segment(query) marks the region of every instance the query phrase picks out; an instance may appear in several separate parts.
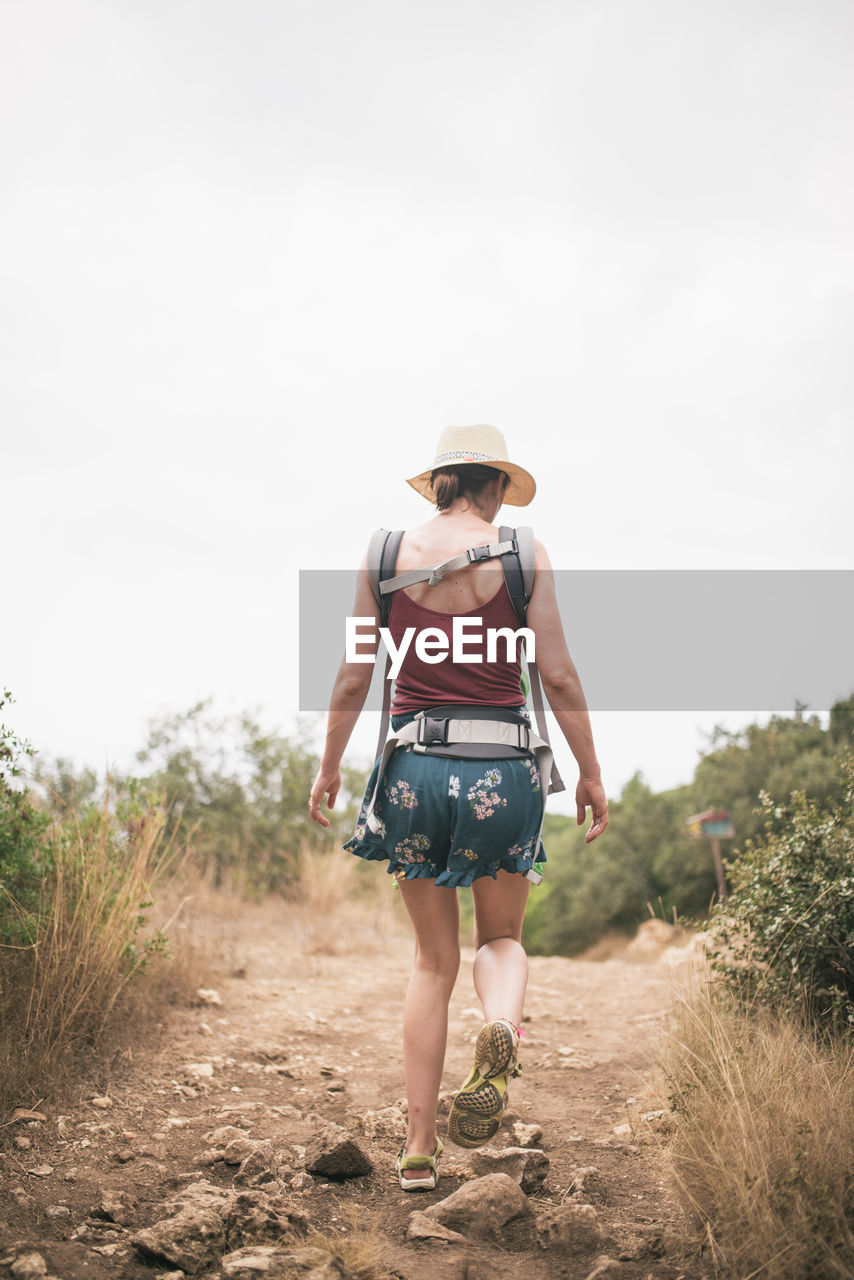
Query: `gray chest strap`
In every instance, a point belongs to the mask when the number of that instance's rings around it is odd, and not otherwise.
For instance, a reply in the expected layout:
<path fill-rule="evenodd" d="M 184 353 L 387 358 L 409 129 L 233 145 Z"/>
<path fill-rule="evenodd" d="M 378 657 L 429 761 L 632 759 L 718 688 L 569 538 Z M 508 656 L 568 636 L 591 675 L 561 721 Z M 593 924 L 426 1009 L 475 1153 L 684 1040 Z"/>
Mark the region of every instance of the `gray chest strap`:
<path fill-rule="evenodd" d="M 366 813 L 365 824 L 372 832 L 377 833 L 382 825 L 375 810 L 384 773 L 393 752 L 399 747 L 410 745 L 417 753 L 481 759 L 533 756 L 539 773 L 542 808 L 533 854 L 535 862 L 539 854 L 553 755 L 550 744 L 532 731 L 527 725 L 499 720 L 432 716 L 424 711 L 416 713 L 415 719 L 391 734 L 385 742 L 379 761 L 376 782 Z M 529 878 L 538 880 L 534 873 L 529 873 Z"/>

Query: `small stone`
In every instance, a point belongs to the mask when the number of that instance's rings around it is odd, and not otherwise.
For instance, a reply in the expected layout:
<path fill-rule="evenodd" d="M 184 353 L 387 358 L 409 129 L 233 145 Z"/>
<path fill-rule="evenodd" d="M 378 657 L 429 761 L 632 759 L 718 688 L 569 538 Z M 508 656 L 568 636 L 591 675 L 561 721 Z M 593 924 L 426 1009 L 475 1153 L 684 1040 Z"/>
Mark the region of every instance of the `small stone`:
<path fill-rule="evenodd" d="M 214 989 L 210 989 L 198 988 L 195 994 L 195 1003 L 203 1005 L 221 1007 L 223 1002 L 220 994 Z"/>
<path fill-rule="evenodd" d="M 222 1280 L 254 1280 L 260 1276 L 270 1280 L 294 1280 L 298 1277 L 303 1277 L 307 1280 L 354 1280 L 353 1274 L 339 1259 L 320 1249 L 306 1246 L 294 1248 L 271 1246 L 250 1246 L 230 1252 L 222 1258 L 221 1267 Z"/>
<path fill-rule="evenodd" d="M 184 1070 L 186 1074 L 192 1078 L 201 1079 L 209 1079 L 213 1077 L 214 1073 L 214 1065 L 210 1062 L 198 1062 L 185 1065 Z"/>
<path fill-rule="evenodd" d="M 431 1240 L 466 1242 L 466 1237 L 458 1232 L 452 1230 L 429 1216 L 426 1212 L 416 1211 L 410 1215 L 406 1233 L 406 1241 Z"/>
<path fill-rule="evenodd" d="M 511 1222 L 517 1219 L 531 1217 L 533 1213 L 530 1203 L 518 1184 L 505 1173 L 494 1173 L 473 1180 L 427 1210 L 427 1215 L 447 1227 L 461 1230 L 466 1235 L 489 1236 L 499 1232 Z"/>
<path fill-rule="evenodd" d="M 368 1139 L 373 1141 L 390 1139 L 395 1140 L 405 1137 L 407 1125 L 406 1117 L 399 1108 L 391 1106 L 384 1108 L 364 1113 L 358 1117 L 359 1124 Z"/>
<path fill-rule="evenodd" d="M 292 1190 L 300 1192 L 307 1191 L 313 1189 L 315 1185 L 315 1180 L 306 1171 L 300 1171 L 291 1178 L 289 1185 Z"/>
<path fill-rule="evenodd" d="M 543 1134 L 542 1128 L 536 1124 L 526 1124 L 518 1120 L 512 1126 L 511 1132 L 515 1143 L 518 1147 L 525 1148 L 537 1147 L 542 1140 Z"/>
<path fill-rule="evenodd" d="M 621 1124 L 614 1126 L 612 1131 L 615 1136 L 620 1137 L 630 1137 L 632 1134 L 632 1126 L 627 1123 L 621 1123 Z"/>
<path fill-rule="evenodd" d="M 538 1234 L 541 1247 L 545 1249 L 558 1248 L 565 1250 L 589 1251 L 601 1244 L 604 1237 L 595 1209 L 590 1204 L 567 1203 L 553 1207 L 538 1217 Z"/>
<path fill-rule="evenodd" d="M 371 1172 L 373 1167 L 371 1162 L 358 1144 L 345 1129 L 336 1125 L 329 1125 L 318 1134 L 310 1143 L 306 1151 L 305 1167 L 308 1172 L 320 1175 L 326 1178 L 337 1180 L 361 1176 Z"/>
<path fill-rule="evenodd" d="M 505 1173 L 515 1181 L 527 1195 L 543 1187 L 549 1170 L 549 1159 L 542 1150 L 534 1148 L 510 1147 L 497 1150 L 485 1147 L 472 1152 L 471 1166 L 477 1174 Z"/>
<path fill-rule="evenodd" d="M 129 1240 L 143 1256 L 170 1264 L 193 1274 L 216 1262 L 226 1242 L 223 1220 L 214 1209 L 189 1208 L 132 1235 Z"/>
<path fill-rule="evenodd" d="M 22 1150 L 30 1150 L 32 1146 L 31 1139 L 23 1135 L 19 1135 L 14 1138 L 14 1144 L 17 1149 Z"/>
<path fill-rule="evenodd" d="M 563 1046 L 558 1049 L 559 1066 L 579 1070 L 592 1070 L 598 1065 L 596 1059 L 578 1048 L 571 1046 Z"/>
<path fill-rule="evenodd" d="M 114 1154 L 114 1157 L 118 1163 L 126 1164 L 134 1160 L 136 1154 L 132 1148 L 128 1147 L 124 1147 L 116 1150 Z"/>
<path fill-rule="evenodd" d="M 587 1195 L 603 1191 L 601 1172 L 597 1166 L 582 1166 L 575 1168 L 572 1174 L 569 1187 L 570 1191 L 578 1194 L 583 1193 Z"/>
<path fill-rule="evenodd" d="M 92 1106 L 103 1110 L 112 1108 L 114 1104 L 109 1095 L 91 1097 L 90 1101 Z"/>
<path fill-rule="evenodd" d="M 27 1171 L 29 1175 L 41 1178 L 47 1177 L 53 1174 L 55 1167 L 45 1164 L 32 1168 Z"/>
<path fill-rule="evenodd" d="M 22 1255 L 11 1264 L 11 1272 L 15 1280 L 36 1280 L 47 1275 L 47 1264 L 42 1255 L 36 1252 Z"/>
<path fill-rule="evenodd" d="M 168 1272 L 159 1272 L 155 1273 L 153 1280 L 185 1280 L 185 1272 L 178 1270 L 173 1270 Z"/>
<path fill-rule="evenodd" d="M 301 1210 L 283 1196 L 267 1193 L 259 1188 L 239 1193 L 223 1213 L 226 1234 L 229 1244 L 236 1246 L 267 1243 L 292 1244 L 304 1239 L 308 1230 L 308 1222 Z"/>
<path fill-rule="evenodd" d="M 56 1218 L 71 1217 L 71 1210 L 67 1205 L 58 1204 L 54 1205 L 50 1205 L 45 1208 L 45 1212 L 46 1216 L 56 1219 Z"/>
<path fill-rule="evenodd" d="M 222 1160 L 229 1165 L 239 1165 L 261 1145 L 258 1141 L 250 1138 L 243 1134 L 238 1137 L 231 1139 L 226 1145 L 222 1153 Z"/>
<path fill-rule="evenodd" d="M 117 1190 L 107 1190 L 102 1193 L 98 1206 L 93 1212 L 93 1217 L 125 1227 L 130 1226 L 134 1220 L 134 1213 L 132 1204 L 128 1203 L 128 1197 L 126 1192 Z"/>

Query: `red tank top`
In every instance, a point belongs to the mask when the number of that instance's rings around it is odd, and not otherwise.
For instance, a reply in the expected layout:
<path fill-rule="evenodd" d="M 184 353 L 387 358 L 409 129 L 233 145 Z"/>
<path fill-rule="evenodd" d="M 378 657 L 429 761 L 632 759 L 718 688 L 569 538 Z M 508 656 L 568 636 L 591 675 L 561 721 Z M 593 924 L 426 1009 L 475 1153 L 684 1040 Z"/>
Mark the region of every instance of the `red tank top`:
<path fill-rule="evenodd" d="M 520 640 L 515 646 L 516 661 L 507 661 L 508 645 L 503 636 L 496 639 L 497 661 L 487 662 L 486 632 L 488 628 L 508 628 L 513 632 L 520 626 L 504 580 L 493 598 L 484 604 L 456 615 L 434 610 L 416 603 L 401 589 L 393 594 L 388 626 L 395 644 L 399 647 L 407 627 L 414 627 L 416 634 L 429 627 L 448 636 L 448 650 L 440 662 L 427 663 L 417 655 L 413 636 L 397 677 L 391 708 L 392 714 L 401 714 L 444 703 L 457 703 L 519 707 L 525 701 L 521 688 Z M 481 662 L 453 662 L 453 618 L 481 618 L 481 627 L 467 627 L 465 638 L 465 655 L 480 655 Z"/>

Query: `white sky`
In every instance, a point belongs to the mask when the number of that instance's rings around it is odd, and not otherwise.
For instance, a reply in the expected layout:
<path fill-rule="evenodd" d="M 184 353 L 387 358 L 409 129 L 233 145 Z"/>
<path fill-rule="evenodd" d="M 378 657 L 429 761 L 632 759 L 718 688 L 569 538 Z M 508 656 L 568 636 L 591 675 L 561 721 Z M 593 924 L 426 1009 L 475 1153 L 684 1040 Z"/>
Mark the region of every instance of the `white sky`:
<path fill-rule="evenodd" d="M 406 527 L 430 514 L 402 478 L 428 466 L 445 423 L 494 422 L 540 484 L 532 507 L 504 515 L 533 525 L 559 568 L 852 568 L 854 190 L 851 157 L 853 8 L 847 1 L 561 0 L 362 0 L 194 0 L 3 0 L 0 4 L 0 294 L 2 487 L 6 534 L 0 674 L 18 699 L 7 719 L 47 755 L 128 766 L 149 718 L 213 694 L 220 709 L 259 708 L 263 722 L 290 732 L 296 711 L 296 571 L 350 566 L 375 526 Z M 594 717 L 606 784 L 613 795 L 636 768 L 657 788 L 689 780 L 705 728 L 726 717 L 697 713 Z M 353 759 L 369 756 L 376 716 L 356 731 Z"/>

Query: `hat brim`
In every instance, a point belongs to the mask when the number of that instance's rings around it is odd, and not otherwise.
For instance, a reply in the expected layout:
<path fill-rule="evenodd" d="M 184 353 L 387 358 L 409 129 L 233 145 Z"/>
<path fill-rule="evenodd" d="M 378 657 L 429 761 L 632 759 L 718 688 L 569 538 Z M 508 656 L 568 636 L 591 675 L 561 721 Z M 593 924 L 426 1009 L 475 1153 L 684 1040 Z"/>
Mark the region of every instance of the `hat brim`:
<path fill-rule="evenodd" d="M 431 479 L 432 472 L 443 466 L 487 465 L 506 473 L 510 478 L 502 500 L 503 505 L 526 506 L 532 501 L 536 492 L 536 483 L 532 475 L 523 468 L 515 464 L 499 460 L 476 464 L 457 462 L 436 465 L 414 477 L 407 479 L 407 483 L 430 502 L 436 502 Z"/>

